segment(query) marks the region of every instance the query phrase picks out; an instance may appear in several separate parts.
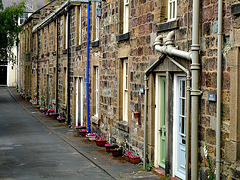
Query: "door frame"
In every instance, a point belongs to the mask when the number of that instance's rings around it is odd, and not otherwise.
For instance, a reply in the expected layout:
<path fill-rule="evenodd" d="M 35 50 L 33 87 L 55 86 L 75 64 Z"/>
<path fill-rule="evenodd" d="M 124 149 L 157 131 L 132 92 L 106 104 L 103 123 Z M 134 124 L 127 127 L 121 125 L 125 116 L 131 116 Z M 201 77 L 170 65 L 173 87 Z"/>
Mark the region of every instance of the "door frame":
<path fill-rule="evenodd" d="M 81 77 L 75 77 L 75 104 L 76 102 L 75 107 L 75 120 L 76 126 L 78 126 L 79 114 L 79 109 L 80 111 L 80 124 L 82 127 L 83 123 L 83 78 Z M 79 91 L 79 86 L 80 88 L 80 94 Z M 79 104 L 79 100 L 81 101 Z M 80 108 L 79 106 L 80 104 Z"/>
<path fill-rule="evenodd" d="M 173 157 L 172 161 L 173 167 L 173 171 L 172 176 L 176 176 L 179 178 L 184 179 L 185 179 L 185 175 L 183 174 L 179 174 L 177 170 L 178 170 L 177 164 L 178 162 L 178 136 L 179 120 L 178 116 L 179 104 L 178 96 L 179 98 L 179 77 L 185 77 L 186 79 L 186 75 L 184 74 L 174 74 L 174 93 L 173 112 Z M 177 172 L 177 175 L 176 174 Z"/>
<path fill-rule="evenodd" d="M 161 146 L 160 139 L 161 141 L 160 132 L 159 130 L 161 126 L 161 122 L 159 120 L 161 116 L 161 112 L 160 112 L 156 110 L 161 108 L 161 96 L 159 95 L 161 91 L 160 83 L 159 85 L 160 79 L 161 77 L 165 77 L 167 80 L 166 75 L 167 74 L 161 73 L 157 73 L 155 77 L 155 96 L 155 130 L 155 140 L 154 157 L 154 166 L 157 167 L 159 166 L 162 156 L 161 158 Z M 162 167 L 165 168 L 165 165 Z M 165 119 L 165 123 L 166 125 L 166 121 Z"/>

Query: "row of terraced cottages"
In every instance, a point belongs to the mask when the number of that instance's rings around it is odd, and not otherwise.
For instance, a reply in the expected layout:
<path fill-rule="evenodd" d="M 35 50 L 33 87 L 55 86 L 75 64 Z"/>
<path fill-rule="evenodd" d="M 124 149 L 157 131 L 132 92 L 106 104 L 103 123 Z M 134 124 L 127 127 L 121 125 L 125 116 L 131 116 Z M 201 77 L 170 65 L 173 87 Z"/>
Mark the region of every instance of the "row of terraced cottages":
<path fill-rule="evenodd" d="M 19 70 L 19 87 L 35 101 L 39 104 L 44 101 L 46 106 L 53 109 L 65 117 L 68 124 L 73 127 L 81 125 L 89 127 L 92 132 L 96 132 L 113 142 L 124 145 L 129 150 L 140 155 L 145 164 L 151 162 L 154 166 L 164 168 L 167 175 L 184 179 L 205 179 L 211 175 L 209 170 L 216 171 L 216 179 L 239 179 L 240 175 L 240 114 L 238 106 L 240 102 L 239 84 L 240 40 L 240 1 L 228 0 L 181 1 L 177 0 L 106 0 L 102 1 L 74 0 L 66 1 L 51 1 L 32 15 L 23 25 L 24 30 L 21 34 Z"/>

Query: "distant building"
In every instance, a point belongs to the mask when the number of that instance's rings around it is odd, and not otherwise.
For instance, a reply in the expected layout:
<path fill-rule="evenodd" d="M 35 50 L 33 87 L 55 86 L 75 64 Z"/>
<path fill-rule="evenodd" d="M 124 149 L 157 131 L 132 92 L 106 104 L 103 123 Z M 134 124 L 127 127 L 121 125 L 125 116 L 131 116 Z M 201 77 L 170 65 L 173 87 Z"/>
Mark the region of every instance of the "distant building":
<path fill-rule="evenodd" d="M 15 46 L 12 51 L 13 51 L 14 54 L 16 59 L 16 63 L 7 62 L 5 63 L 0 64 L 0 85 L 6 85 L 10 87 L 16 87 L 18 83 L 17 84 L 18 70 L 18 62 L 19 58 L 18 56 L 19 50 L 17 46 Z M 27 1 L 26 2 L 26 7 L 25 12 L 19 19 L 19 25 L 20 25 L 35 11 L 40 8 L 44 5 L 44 0 L 29 0 Z M 2 0 L 2 1 L 4 8 L 11 6 L 14 3 L 18 4 L 18 3 L 22 2 L 19 0 Z"/>

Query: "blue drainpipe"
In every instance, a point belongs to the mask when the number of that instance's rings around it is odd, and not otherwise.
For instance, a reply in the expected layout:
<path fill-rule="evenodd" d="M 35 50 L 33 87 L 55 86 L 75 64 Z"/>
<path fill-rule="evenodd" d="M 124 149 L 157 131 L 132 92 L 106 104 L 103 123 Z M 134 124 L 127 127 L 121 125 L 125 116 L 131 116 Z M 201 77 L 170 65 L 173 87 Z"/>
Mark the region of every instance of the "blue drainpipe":
<path fill-rule="evenodd" d="M 86 92 L 87 108 L 87 132 L 90 132 L 89 117 L 89 83 L 90 85 L 89 80 L 89 41 L 90 37 L 89 34 L 90 18 L 90 3 L 91 3 L 89 0 L 88 5 L 88 10 L 87 14 L 88 12 L 87 19 L 87 61 L 86 74 L 87 72 L 86 77 Z"/>

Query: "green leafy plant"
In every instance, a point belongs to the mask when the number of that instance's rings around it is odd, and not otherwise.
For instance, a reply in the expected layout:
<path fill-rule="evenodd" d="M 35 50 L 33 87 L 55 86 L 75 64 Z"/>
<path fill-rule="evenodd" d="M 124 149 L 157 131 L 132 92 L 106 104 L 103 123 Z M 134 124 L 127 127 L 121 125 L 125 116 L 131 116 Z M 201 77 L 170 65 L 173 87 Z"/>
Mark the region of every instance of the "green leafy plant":
<path fill-rule="evenodd" d="M 45 103 L 44 96 L 41 96 L 41 106 L 44 107 L 45 107 Z"/>
<path fill-rule="evenodd" d="M 208 148 L 206 140 L 205 139 L 204 146 L 204 154 L 207 159 L 208 164 L 209 168 L 208 173 L 208 179 L 210 180 L 214 180 L 215 178 L 215 168 L 213 164 L 212 166 L 212 163 L 210 159 L 210 157 L 208 153 Z"/>
<path fill-rule="evenodd" d="M 148 165 L 147 163 L 145 170 L 147 171 L 151 171 L 151 169 L 155 166 L 153 164 L 149 163 Z"/>

